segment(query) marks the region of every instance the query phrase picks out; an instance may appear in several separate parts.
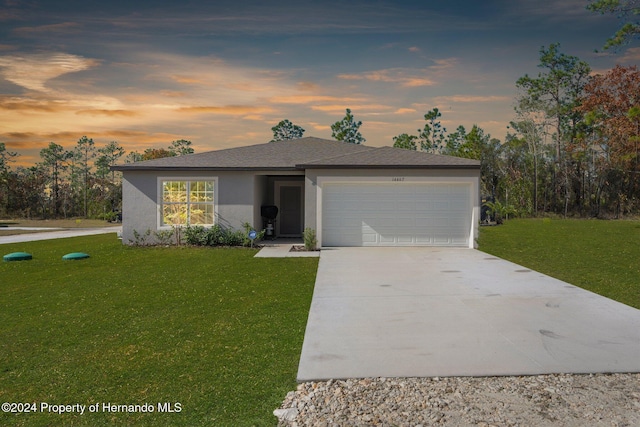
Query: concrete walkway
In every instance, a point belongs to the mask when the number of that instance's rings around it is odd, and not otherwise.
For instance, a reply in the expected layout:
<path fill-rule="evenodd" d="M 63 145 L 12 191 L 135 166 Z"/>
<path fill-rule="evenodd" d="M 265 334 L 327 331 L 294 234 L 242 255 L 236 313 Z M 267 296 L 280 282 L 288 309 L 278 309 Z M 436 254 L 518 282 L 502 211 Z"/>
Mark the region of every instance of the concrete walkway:
<path fill-rule="evenodd" d="M 279 258 L 302 257 L 320 257 L 320 251 L 296 251 L 292 250 L 293 246 L 304 246 L 304 245 L 301 239 L 290 238 L 281 238 L 274 240 L 267 240 L 260 242 L 261 250 L 253 257 L 260 258 Z"/>
<path fill-rule="evenodd" d="M 109 226 L 111 227 L 91 228 L 63 229 L 59 231 L 49 231 L 37 233 L 30 233 L 5 236 L 0 236 L 0 244 L 15 243 L 44 240 L 82 236 L 112 233 L 121 233 L 121 226 Z"/>
<path fill-rule="evenodd" d="M 322 250 L 298 373 L 298 381 L 337 378 L 528 375 L 558 373 L 640 372 L 640 310 L 622 304 L 493 256 L 472 249 L 424 248 L 337 248 Z"/>

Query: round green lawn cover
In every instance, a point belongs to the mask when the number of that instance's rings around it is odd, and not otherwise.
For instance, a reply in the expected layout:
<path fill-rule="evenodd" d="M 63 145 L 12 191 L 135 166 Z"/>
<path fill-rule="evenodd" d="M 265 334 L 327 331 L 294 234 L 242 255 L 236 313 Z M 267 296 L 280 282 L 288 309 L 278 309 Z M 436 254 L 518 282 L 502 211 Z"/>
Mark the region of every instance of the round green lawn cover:
<path fill-rule="evenodd" d="M 89 255 L 85 253 L 79 252 L 73 252 L 75 253 L 70 253 L 63 256 L 63 260 L 77 260 L 82 259 L 89 258 Z"/>
<path fill-rule="evenodd" d="M 3 260 L 6 261 L 15 261 L 30 260 L 32 259 L 32 255 L 28 253 L 24 252 L 15 252 L 3 256 Z"/>

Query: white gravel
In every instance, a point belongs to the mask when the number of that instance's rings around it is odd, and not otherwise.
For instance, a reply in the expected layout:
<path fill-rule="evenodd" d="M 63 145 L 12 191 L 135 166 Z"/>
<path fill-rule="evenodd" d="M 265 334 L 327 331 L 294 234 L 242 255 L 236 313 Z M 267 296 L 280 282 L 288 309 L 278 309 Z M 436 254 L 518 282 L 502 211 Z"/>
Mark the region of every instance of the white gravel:
<path fill-rule="evenodd" d="M 617 374 L 571 375 L 560 374 L 520 377 L 487 377 L 483 378 L 465 377 L 437 378 L 370 378 L 301 383 L 296 390 L 288 393 L 280 409 L 273 411 L 279 421 L 278 426 L 462 426 L 640 426 L 640 374 Z"/>

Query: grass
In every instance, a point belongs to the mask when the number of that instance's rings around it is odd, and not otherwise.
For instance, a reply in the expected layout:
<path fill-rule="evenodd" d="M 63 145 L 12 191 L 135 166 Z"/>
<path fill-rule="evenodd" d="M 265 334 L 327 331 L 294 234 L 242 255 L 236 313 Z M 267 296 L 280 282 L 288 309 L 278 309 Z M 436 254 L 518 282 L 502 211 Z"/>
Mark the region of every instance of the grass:
<path fill-rule="evenodd" d="M 29 402 L 57 404 L 153 404 L 157 409 L 152 413 L 111 413 L 101 410 L 95 413 L 61 415 L 48 413 L 12 414 L 0 413 L 0 425 L 106 425 L 225 426 L 274 425 L 276 420 L 271 411 L 279 406 L 287 392 L 295 388 L 295 379 L 318 259 L 304 258 L 254 259 L 255 250 L 170 247 L 136 248 L 122 246 L 113 234 L 96 236 L 2 245 L 3 254 L 18 251 L 33 253 L 34 260 L 0 263 L 0 402 Z M 77 251 L 88 252 L 92 258 L 80 261 L 62 261 L 62 255 Z M 181 404 L 180 413 L 158 413 L 157 403 Z"/>
<path fill-rule="evenodd" d="M 507 220 L 504 225 L 496 227 L 482 227 L 479 240 L 479 249 L 533 269 L 636 308 L 640 308 L 640 221 L 566 220 L 534 219 Z"/>

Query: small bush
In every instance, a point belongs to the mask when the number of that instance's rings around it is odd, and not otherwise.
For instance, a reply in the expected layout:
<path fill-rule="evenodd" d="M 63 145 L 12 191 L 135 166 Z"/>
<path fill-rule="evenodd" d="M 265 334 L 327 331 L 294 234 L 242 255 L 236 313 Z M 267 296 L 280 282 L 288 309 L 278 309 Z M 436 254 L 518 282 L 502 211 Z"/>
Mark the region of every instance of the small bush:
<path fill-rule="evenodd" d="M 185 243 L 191 245 L 207 245 L 208 234 L 208 230 L 201 226 L 187 226 L 184 230 L 183 234 Z"/>
<path fill-rule="evenodd" d="M 220 245 L 224 240 L 224 235 L 225 231 L 220 225 L 216 224 L 207 230 L 206 235 L 206 241 L 202 245 L 215 246 Z"/>
<path fill-rule="evenodd" d="M 93 215 L 92 218 L 104 220 L 111 223 L 120 222 L 122 222 L 122 214 L 121 212 L 113 211 L 109 211 L 111 212 L 100 213 L 102 214 Z"/>
<path fill-rule="evenodd" d="M 224 229 L 224 231 L 220 237 L 220 241 L 219 244 L 223 246 L 242 246 L 244 241 L 244 233 L 241 231 L 236 231 L 232 229 Z"/>
<path fill-rule="evenodd" d="M 161 245 L 170 245 L 174 236 L 174 231 L 175 230 L 172 229 L 168 230 L 160 230 L 153 233 L 155 237 L 157 243 Z"/>
<path fill-rule="evenodd" d="M 487 206 L 489 216 L 492 217 L 497 224 L 503 224 L 504 220 L 509 219 L 509 216 L 517 216 L 517 210 L 513 206 L 509 205 L 504 205 L 499 201 L 491 202 L 489 201 L 484 204 Z"/>
<path fill-rule="evenodd" d="M 249 234 L 253 229 L 253 228 L 248 222 L 244 222 L 246 223 L 243 223 L 244 233 L 244 240 L 243 244 L 248 247 L 252 245 L 252 243 L 255 243 L 261 241 L 264 237 L 266 230 L 256 231 L 256 237 L 253 241 L 249 238 Z"/>
<path fill-rule="evenodd" d="M 235 230 L 231 228 L 224 228 L 217 224 L 208 228 L 201 226 L 189 226 L 184 229 L 184 239 L 186 243 L 190 245 L 201 246 L 251 246 L 251 239 L 247 236 L 252 229 L 251 224 L 245 223 L 243 226 L 244 230 Z M 262 239 L 265 231 L 258 232 L 254 243 Z"/>
<path fill-rule="evenodd" d="M 303 232 L 303 240 L 304 242 L 305 250 L 309 251 L 313 251 L 317 249 L 317 244 L 318 244 L 315 230 L 314 230 L 310 228 L 305 228 Z"/>
<path fill-rule="evenodd" d="M 148 228 L 144 234 L 140 234 L 137 230 L 133 230 L 134 240 L 132 243 L 136 246 L 145 246 L 151 244 L 148 240 L 151 234 L 151 230 L 149 229 Z"/>

